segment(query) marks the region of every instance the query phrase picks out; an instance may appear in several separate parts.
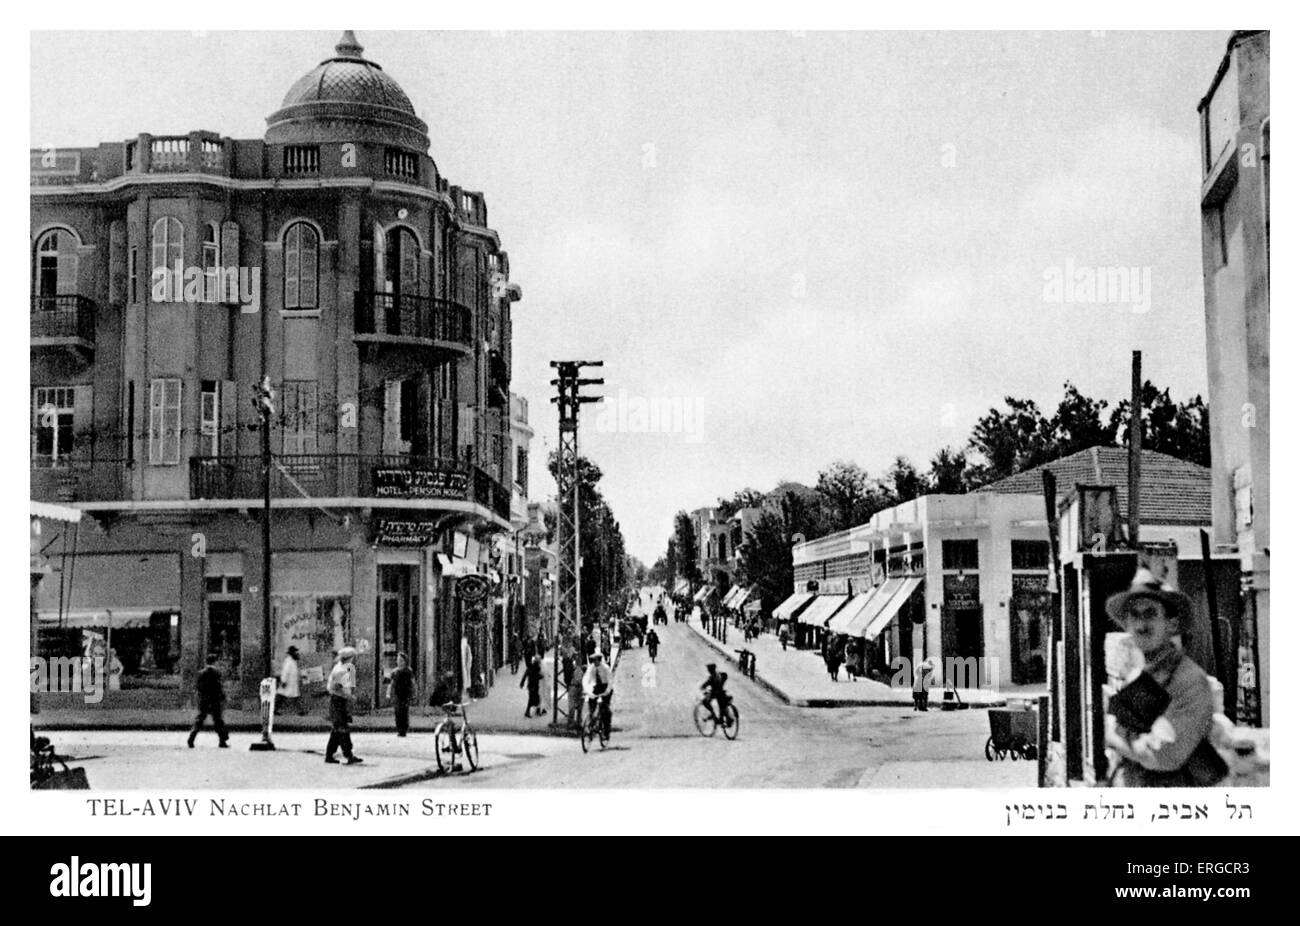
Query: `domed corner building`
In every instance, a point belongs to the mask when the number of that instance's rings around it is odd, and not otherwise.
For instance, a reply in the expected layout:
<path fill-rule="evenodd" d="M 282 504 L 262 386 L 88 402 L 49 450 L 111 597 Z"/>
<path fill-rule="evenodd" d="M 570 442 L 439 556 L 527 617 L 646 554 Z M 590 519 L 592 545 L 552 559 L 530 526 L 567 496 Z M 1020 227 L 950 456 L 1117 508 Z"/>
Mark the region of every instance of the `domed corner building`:
<path fill-rule="evenodd" d="M 108 689 L 99 703 L 53 684 L 39 704 L 90 711 L 118 706 L 175 708 L 192 703 L 194 679 L 209 653 L 217 656 L 232 707 L 256 710 L 259 679 L 277 672 L 289 644 L 299 648 L 306 697 L 321 690 L 335 650 L 348 643 L 358 648 L 360 707 L 384 706 L 385 679 L 400 652 L 408 654 L 423 698 L 437 685 L 450 692 L 489 680 L 521 609 L 503 539 L 526 522 L 526 428 L 526 402 L 510 393 L 512 303 L 521 297 L 482 195 L 448 183 L 429 154 L 428 130 L 405 91 L 348 31 L 328 56 L 291 86 L 259 141 L 201 131 L 31 152 L 31 498 L 80 509 L 84 517 L 49 539 L 50 568 L 33 596 L 34 657 L 106 657 L 111 668 Z M 270 387 L 271 581 L 264 570 L 262 414 L 254 399 L 265 376 Z M 462 635 L 471 641 L 472 666 L 461 658 Z M 491 577 L 488 583 L 457 583 L 471 572 Z"/>

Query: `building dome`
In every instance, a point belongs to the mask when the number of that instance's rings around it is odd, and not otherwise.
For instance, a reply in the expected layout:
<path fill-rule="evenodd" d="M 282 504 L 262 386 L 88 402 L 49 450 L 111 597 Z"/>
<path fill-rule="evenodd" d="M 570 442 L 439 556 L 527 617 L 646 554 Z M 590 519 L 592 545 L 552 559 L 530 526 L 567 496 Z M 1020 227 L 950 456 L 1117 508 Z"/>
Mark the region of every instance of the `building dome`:
<path fill-rule="evenodd" d="M 335 47 L 336 56 L 323 61 L 315 68 L 296 82 L 285 96 L 282 108 L 308 103 L 323 102 L 353 103 L 397 109 L 415 116 L 415 109 L 404 91 L 379 65 L 362 57 L 363 49 L 350 29 Z"/>
<path fill-rule="evenodd" d="M 416 116 L 414 106 L 401 86 L 376 63 L 363 58 L 363 49 L 352 31 L 348 29 L 335 47 L 335 53 L 294 83 L 286 95 L 280 109 L 268 118 L 267 142 L 297 142 L 336 140 L 381 140 L 424 151 L 428 148 L 427 125 Z"/>

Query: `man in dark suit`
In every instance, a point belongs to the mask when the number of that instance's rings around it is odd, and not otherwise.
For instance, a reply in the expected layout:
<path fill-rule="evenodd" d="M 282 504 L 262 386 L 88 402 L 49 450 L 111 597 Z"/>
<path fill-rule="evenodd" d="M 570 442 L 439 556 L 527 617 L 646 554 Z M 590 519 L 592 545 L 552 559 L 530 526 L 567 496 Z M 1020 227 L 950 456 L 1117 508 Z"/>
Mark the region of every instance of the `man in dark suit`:
<path fill-rule="evenodd" d="M 219 736 L 219 748 L 228 748 L 228 733 L 223 720 L 222 711 L 225 698 L 220 671 L 215 667 L 219 656 L 214 653 L 208 655 L 206 659 L 207 666 L 199 673 L 196 682 L 196 690 L 198 698 L 198 713 L 188 738 L 188 746 L 193 749 L 197 734 L 201 729 L 206 717 L 211 715 L 214 728 Z"/>

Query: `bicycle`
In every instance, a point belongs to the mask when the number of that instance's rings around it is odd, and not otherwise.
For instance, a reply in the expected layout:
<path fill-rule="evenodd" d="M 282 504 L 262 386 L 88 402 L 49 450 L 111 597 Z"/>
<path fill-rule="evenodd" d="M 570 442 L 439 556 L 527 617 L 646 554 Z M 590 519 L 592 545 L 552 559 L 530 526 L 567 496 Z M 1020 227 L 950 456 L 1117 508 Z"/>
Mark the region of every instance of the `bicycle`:
<path fill-rule="evenodd" d="M 610 720 L 607 714 L 607 705 L 610 694 L 608 692 L 585 699 L 588 703 L 587 709 L 580 728 L 580 739 L 583 752 L 587 753 L 592 742 L 598 739 L 602 750 L 606 748 L 610 735 Z M 590 702 L 596 702 L 594 709 Z M 607 702 L 601 705 L 601 701 Z"/>
<path fill-rule="evenodd" d="M 729 700 L 724 711 L 724 720 L 720 721 L 712 705 L 712 697 L 696 703 L 693 714 L 694 723 L 701 736 L 712 737 L 716 732 L 721 725 L 725 736 L 728 740 L 735 740 L 738 735 L 740 723 L 739 713 L 733 701 Z"/>
<path fill-rule="evenodd" d="M 434 735 L 435 755 L 439 772 L 449 773 L 461 767 L 457 758 L 463 754 L 471 770 L 477 770 L 479 766 L 479 754 L 476 733 L 470 725 L 465 710 L 465 703 L 449 702 L 441 706 L 447 715 L 436 727 Z M 461 719 L 461 725 L 457 728 L 457 718 Z"/>

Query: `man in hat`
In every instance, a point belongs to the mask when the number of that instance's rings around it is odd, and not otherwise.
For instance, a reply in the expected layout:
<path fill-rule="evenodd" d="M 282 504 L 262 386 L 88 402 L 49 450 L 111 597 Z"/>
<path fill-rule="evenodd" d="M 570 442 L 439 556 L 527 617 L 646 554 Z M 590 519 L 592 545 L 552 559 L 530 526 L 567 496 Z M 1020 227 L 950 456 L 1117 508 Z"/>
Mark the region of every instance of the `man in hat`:
<path fill-rule="evenodd" d="M 199 674 L 196 680 L 196 688 L 198 703 L 198 712 L 188 737 L 187 746 L 194 749 L 196 736 L 201 729 L 205 718 L 210 715 L 215 729 L 218 735 L 220 748 L 228 748 L 228 733 L 223 720 L 223 710 L 225 695 L 220 671 L 215 667 L 220 657 L 215 653 L 210 653 L 206 658 L 206 666 Z"/>
<path fill-rule="evenodd" d="M 1211 686 L 1203 669 L 1183 653 L 1179 635 L 1187 629 L 1191 611 L 1189 597 L 1160 582 L 1148 568 L 1138 568 L 1129 589 L 1110 597 L 1106 603 L 1107 614 L 1128 633 L 1146 661 L 1143 673 L 1165 690 L 1169 699 L 1166 709 L 1152 721 L 1148 730 L 1127 729 L 1109 712 L 1106 718 L 1105 745 L 1119 757 L 1112 783 L 1120 787 L 1174 787 L 1213 783 L 1203 779 L 1216 775 L 1213 765 L 1222 763 L 1206 738 L 1211 729 L 1214 708 Z"/>
<path fill-rule="evenodd" d="M 337 764 L 339 760 L 335 758 L 335 752 L 341 747 L 347 764 L 357 764 L 363 760 L 354 755 L 350 732 L 350 708 L 356 685 L 355 657 L 356 651 L 352 646 L 346 646 L 338 651 L 338 661 L 330 672 L 326 688 L 330 698 L 330 710 L 331 732 L 326 751 L 325 763 Z"/>

